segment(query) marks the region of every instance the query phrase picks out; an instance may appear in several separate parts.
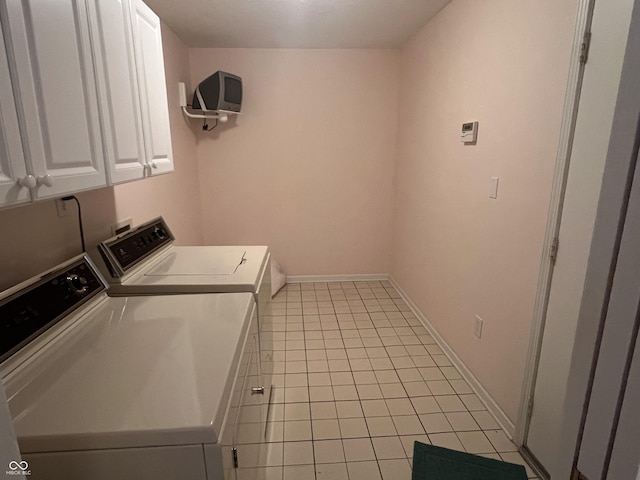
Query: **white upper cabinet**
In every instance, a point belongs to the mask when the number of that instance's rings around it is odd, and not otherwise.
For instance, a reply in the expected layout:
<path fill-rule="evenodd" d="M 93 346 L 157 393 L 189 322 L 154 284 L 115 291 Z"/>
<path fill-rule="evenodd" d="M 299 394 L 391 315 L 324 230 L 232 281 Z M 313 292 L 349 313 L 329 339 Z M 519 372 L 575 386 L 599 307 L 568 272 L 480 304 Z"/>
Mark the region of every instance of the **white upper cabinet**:
<path fill-rule="evenodd" d="M 173 158 L 170 133 L 169 118 L 160 21 L 156 14 L 140 0 L 132 0 L 133 33 L 139 88 L 146 157 L 150 174 L 165 173 L 173 170 Z"/>
<path fill-rule="evenodd" d="M 92 30 L 97 33 L 93 36 L 99 98 L 103 122 L 104 146 L 109 184 L 115 184 L 143 178 L 148 171 L 144 146 L 137 78 L 135 63 L 132 33 L 131 13 L 128 0 L 96 0 L 89 3 Z"/>
<path fill-rule="evenodd" d="M 157 174 L 173 171 L 173 163 L 160 20 L 141 0 L 0 0 L 0 136 L 0 207 L 37 199 L 63 196 L 70 193 L 139 179 Z"/>
<path fill-rule="evenodd" d="M 35 198 L 45 198 L 106 185 L 105 164 L 102 150 L 99 114 L 88 18 L 85 0 L 3 0 L 7 15 L 7 25 L 15 67 L 17 100 L 23 114 L 25 145 L 37 184 L 33 191 Z"/>
<path fill-rule="evenodd" d="M 159 19 L 144 3 L 127 0 L 91 0 L 89 5 L 94 42 L 94 48 L 105 148 L 109 184 L 116 184 L 172 171 L 173 167 L 161 32 Z"/>
<path fill-rule="evenodd" d="M 35 180 L 25 178 L 27 173 L 14 98 L 3 34 L 3 28 L 0 23 L 0 206 L 20 203 L 30 200 L 29 189 L 20 185 L 18 181 Z"/>

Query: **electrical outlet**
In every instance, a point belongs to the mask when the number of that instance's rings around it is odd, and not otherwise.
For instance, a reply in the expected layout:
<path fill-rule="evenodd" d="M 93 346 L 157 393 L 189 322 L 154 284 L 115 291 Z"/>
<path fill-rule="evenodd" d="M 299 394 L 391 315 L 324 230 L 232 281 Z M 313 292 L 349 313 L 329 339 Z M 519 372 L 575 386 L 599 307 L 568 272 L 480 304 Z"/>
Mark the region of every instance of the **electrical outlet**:
<path fill-rule="evenodd" d="M 474 335 L 479 339 L 480 339 L 482 335 L 483 323 L 483 319 L 477 315 L 475 315 L 474 331 Z"/>
<path fill-rule="evenodd" d="M 59 198 L 55 200 L 56 204 L 56 205 L 58 217 L 65 217 L 69 215 L 70 211 L 69 206 L 67 201 L 63 200 Z"/>

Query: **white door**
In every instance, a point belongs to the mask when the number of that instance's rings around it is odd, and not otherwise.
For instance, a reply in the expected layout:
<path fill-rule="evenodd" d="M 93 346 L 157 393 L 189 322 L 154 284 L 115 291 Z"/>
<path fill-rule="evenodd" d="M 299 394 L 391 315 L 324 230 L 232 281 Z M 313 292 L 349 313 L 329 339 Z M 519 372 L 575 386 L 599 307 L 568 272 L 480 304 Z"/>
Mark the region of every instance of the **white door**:
<path fill-rule="evenodd" d="M 140 0 L 132 0 L 133 14 L 133 29 L 140 93 L 146 157 L 151 175 L 173 171 L 173 158 L 171 142 L 167 96 L 160 20 L 156 14 Z"/>
<path fill-rule="evenodd" d="M 579 471 L 589 479 L 634 479 L 640 464 L 640 424 L 638 410 L 640 403 L 640 352 L 637 347 L 640 322 L 640 168 L 636 151 L 635 173 L 630 195 L 615 268 L 611 270 L 613 277 L 604 318 L 591 391 L 588 397 L 588 404 L 577 466 Z M 640 132 L 635 141 L 640 142 Z"/>
<path fill-rule="evenodd" d="M 550 289 L 543 335 L 527 436 L 524 441 L 525 447 L 547 471 L 553 471 L 557 457 L 561 430 L 566 388 L 592 238 L 600 190 L 627 40 L 633 0 L 596 1 L 591 30 L 593 38 L 585 70 L 577 119 L 559 233 L 559 252 Z"/>
<path fill-rule="evenodd" d="M 131 12 L 129 0 L 98 0 L 89 3 L 92 25 L 92 31 L 96 32 L 94 46 L 100 106 L 103 120 L 104 143 L 109 184 L 116 184 L 143 178 L 146 171 L 146 166 L 137 77 L 135 63 L 131 23 Z"/>
<path fill-rule="evenodd" d="M 635 347 L 635 352 L 630 365 L 629 373 L 618 424 L 616 435 L 613 443 L 608 475 L 612 479 L 619 479 L 628 478 L 636 480 L 640 478 L 640 468 L 637 447 L 640 443 L 640 416 L 636 410 L 640 404 L 640 343 L 636 336 Z"/>
<path fill-rule="evenodd" d="M 0 23 L 0 206 L 9 205 L 24 202 L 30 199 L 29 189 L 20 185 L 18 181 L 27 174 L 17 115 L 8 64 L 3 35 L 3 27 Z"/>
<path fill-rule="evenodd" d="M 579 316 L 568 381 L 561 439 L 558 448 L 559 460 L 552 479 L 587 478 L 591 480 L 632 480 L 637 477 L 640 458 L 640 422 L 638 414 L 640 379 L 638 333 L 640 325 L 640 168 L 638 154 L 640 147 L 640 0 L 635 0 L 628 31 L 623 68 L 617 96 L 613 125 L 609 132 L 610 138 Z"/>
<path fill-rule="evenodd" d="M 105 168 L 100 135 L 98 107 L 86 5 L 83 0 L 10 0 L 4 0 L 17 75 L 17 88 L 24 120 L 29 157 L 38 183 L 35 192 L 38 198 L 54 197 L 65 193 L 98 187 L 106 184 Z"/>

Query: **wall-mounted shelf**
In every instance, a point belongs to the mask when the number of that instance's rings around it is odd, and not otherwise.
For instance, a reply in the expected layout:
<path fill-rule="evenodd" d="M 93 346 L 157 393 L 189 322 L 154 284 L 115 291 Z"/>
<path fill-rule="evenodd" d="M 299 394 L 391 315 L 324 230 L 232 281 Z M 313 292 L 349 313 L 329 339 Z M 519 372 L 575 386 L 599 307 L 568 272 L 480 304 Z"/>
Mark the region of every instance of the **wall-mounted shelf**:
<path fill-rule="evenodd" d="M 230 115 L 238 115 L 241 113 L 225 110 L 214 110 L 216 111 L 209 110 L 204 112 L 211 112 L 209 113 L 194 113 L 190 112 L 187 104 L 186 87 L 184 82 L 179 82 L 179 101 L 183 114 L 189 118 L 200 119 L 207 119 L 216 120 L 222 123 L 226 123 L 228 120 Z"/>

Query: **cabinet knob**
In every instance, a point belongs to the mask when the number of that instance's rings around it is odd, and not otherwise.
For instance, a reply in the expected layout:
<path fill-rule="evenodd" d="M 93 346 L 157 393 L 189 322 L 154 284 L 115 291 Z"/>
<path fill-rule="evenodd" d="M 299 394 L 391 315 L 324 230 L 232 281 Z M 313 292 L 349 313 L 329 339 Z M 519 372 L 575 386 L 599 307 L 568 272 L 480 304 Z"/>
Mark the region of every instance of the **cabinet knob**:
<path fill-rule="evenodd" d="M 36 178 L 32 175 L 27 175 L 18 179 L 18 184 L 23 187 L 25 187 L 31 189 L 35 188 L 37 186 L 37 182 Z"/>
<path fill-rule="evenodd" d="M 153 161 L 151 162 L 151 166 L 153 169 L 157 169 L 158 167 L 157 163 L 155 162 L 157 161 Z"/>
<path fill-rule="evenodd" d="M 39 185 L 43 185 L 48 187 L 52 187 L 53 186 L 54 180 L 52 176 L 48 174 L 45 175 L 37 177 L 37 184 Z"/>

